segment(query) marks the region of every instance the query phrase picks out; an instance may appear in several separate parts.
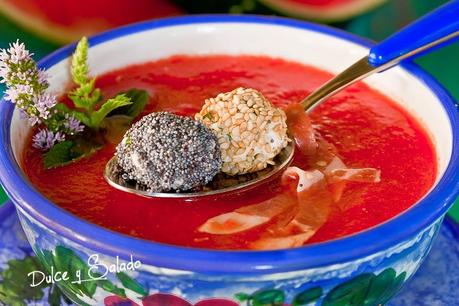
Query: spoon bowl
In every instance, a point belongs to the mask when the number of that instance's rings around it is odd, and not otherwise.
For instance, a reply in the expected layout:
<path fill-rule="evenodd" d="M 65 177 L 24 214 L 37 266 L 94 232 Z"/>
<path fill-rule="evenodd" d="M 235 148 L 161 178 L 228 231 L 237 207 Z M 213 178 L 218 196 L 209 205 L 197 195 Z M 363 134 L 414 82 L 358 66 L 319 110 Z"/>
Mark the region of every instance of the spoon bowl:
<path fill-rule="evenodd" d="M 159 193 L 149 191 L 143 186 L 138 185 L 135 181 L 127 181 L 122 178 L 122 171 L 118 165 L 116 156 L 112 157 L 107 163 L 104 172 L 104 177 L 108 184 L 117 189 L 126 192 L 150 198 L 192 198 L 217 195 L 226 193 L 252 189 L 278 177 L 290 164 L 293 159 L 295 148 L 293 142 L 289 142 L 287 146 L 276 156 L 274 165 L 262 170 L 256 172 L 243 175 L 231 176 L 221 173 L 216 175 L 211 182 L 198 191 L 180 192 L 163 192 Z"/>

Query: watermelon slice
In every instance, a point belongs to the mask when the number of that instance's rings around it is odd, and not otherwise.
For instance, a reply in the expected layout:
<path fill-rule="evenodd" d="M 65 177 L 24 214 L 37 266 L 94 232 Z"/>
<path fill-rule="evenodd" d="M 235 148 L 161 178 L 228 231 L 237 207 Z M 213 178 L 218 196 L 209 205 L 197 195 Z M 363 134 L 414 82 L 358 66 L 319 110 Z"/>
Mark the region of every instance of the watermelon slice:
<path fill-rule="evenodd" d="M 388 0 L 257 0 L 259 1 L 271 9 L 281 14 L 293 17 L 323 21 L 332 22 L 345 20 L 369 10 Z"/>
<path fill-rule="evenodd" d="M 167 0 L 131 0 L 127 1 L 123 0 L 43 0 L 0 0 L 0 12 L 28 30 L 52 41 L 60 43 L 65 43 L 77 40 L 84 36 L 134 22 L 163 17 L 182 14 L 184 12 L 180 8 Z"/>

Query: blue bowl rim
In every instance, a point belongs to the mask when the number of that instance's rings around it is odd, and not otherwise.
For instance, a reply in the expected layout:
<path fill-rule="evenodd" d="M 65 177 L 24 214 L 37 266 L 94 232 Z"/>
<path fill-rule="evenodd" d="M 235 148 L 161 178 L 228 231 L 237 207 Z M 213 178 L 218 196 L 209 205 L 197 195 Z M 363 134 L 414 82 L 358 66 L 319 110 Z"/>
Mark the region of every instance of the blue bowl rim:
<path fill-rule="evenodd" d="M 131 254 L 142 263 L 159 267 L 210 274 L 254 274 L 277 273 L 314 268 L 356 260 L 387 249 L 413 237 L 445 214 L 459 193 L 459 116 L 452 97 L 436 80 L 412 62 L 405 62 L 401 66 L 422 82 L 439 98 L 449 118 L 453 135 L 453 149 L 450 163 L 437 186 L 424 198 L 408 210 L 394 218 L 357 234 L 326 242 L 293 249 L 269 251 L 227 251 L 196 249 L 151 242 L 123 235 L 90 223 L 62 209 L 48 200 L 29 184 L 16 162 L 10 144 L 10 127 L 14 106 L 10 103 L 0 102 L 0 117 L 4 119 L 0 129 L 0 138 L 2 145 L 0 149 L 0 180 L 9 196 L 19 208 L 58 234 L 102 254 L 128 259 Z M 194 24 L 221 23 L 265 24 L 318 32 L 352 42 L 365 47 L 372 47 L 372 42 L 349 33 L 326 26 L 280 17 L 245 15 L 195 15 L 167 18 L 137 23 L 105 32 L 88 38 L 92 46 L 130 34 L 159 28 Z M 70 44 L 50 54 L 39 62 L 39 67 L 48 68 L 71 55 L 76 44 Z"/>

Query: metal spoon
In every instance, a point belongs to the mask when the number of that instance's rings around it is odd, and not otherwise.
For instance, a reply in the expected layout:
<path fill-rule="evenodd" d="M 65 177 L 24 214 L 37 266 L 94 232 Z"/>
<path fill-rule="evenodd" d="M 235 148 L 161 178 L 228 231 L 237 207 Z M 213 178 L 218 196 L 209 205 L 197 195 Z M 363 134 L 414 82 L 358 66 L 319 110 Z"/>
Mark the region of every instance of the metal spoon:
<path fill-rule="evenodd" d="M 307 113 L 331 96 L 358 81 L 363 79 L 372 74 L 384 71 L 398 64 L 403 60 L 414 57 L 459 36 L 459 1 L 452 1 L 418 20 L 372 48 L 368 56 L 364 57 L 306 97 L 301 103 Z M 155 193 L 144 190 L 132 182 L 126 182 L 120 177 L 115 156 L 107 164 L 104 172 L 104 176 L 107 182 L 116 189 L 151 198 L 194 198 L 244 190 L 258 186 L 280 175 L 291 162 L 294 155 L 294 146 L 291 142 L 277 157 L 276 165 L 253 174 L 240 177 L 236 179 L 220 175 L 215 178 L 213 184 L 197 192 L 169 193 Z"/>

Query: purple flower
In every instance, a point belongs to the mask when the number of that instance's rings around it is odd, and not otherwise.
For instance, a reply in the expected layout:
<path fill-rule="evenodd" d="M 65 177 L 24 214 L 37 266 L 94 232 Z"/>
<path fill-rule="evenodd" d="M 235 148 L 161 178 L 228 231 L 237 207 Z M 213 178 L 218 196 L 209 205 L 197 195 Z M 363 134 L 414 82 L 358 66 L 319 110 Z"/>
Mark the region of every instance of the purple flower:
<path fill-rule="evenodd" d="M 56 105 L 57 101 L 56 102 L 56 97 L 53 95 L 47 94 L 45 93 L 34 97 L 33 102 L 35 107 L 39 113 L 39 117 L 44 118 L 42 119 L 47 119 L 50 114 L 50 109 Z"/>
<path fill-rule="evenodd" d="M 0 63 L 4 64 L 4 62 L 6 62 L 9 58 L 9 54 L 8 56 L 7 50 L 3 49 L 1 49 L 0 52 Z"/>
<path fill-rule="evenodd" d="M 25 110 L 21 109 L 19 109 L 20 119 L 27 119 L 30 125 L 33 126 L 38 125 L 36 124 L 41 124 L 41 120 L 36 116 L 32 115 L 32 116 L 28 114 Z"/>
<path fill-rule="evenodd" d="M 33 146 L 42 150 L 48 150 L 56 143 L 64 140 L 66 135 L 72 135 L 83 131 L 84 127 L 77 119 L 64 111 L 61 112 L 55 108 L 57 101 L 57 97 L 45 92 L 49 85 L 45 70 L 39 70 L 32 58 L 33 54 L 28 51 L 23 43 L 17 41 L 9 45 L 8 49 L 0 49 L 0 83 L 5 83 L 7 88 L 5 92 L 5 99 L 14 103 L 21 112 L 21 118 L 27 119 L 32 126 L 41 124 L 53 126 L 53 131 L 46 129 L 40 130 L 33 138 Z M 65 120 L 61 120 L 63 115 L 65 115 Z"/>
<path fill-rule="evenodd" d="M 21 120 L 24 119 L 28 119 L 29 117 L 29 116 L 23 109 L 19 109 L 19 115 Z"/>
<path fill-rule="evenodd" d="M 31 96 L 34 94 L 33 89 L 30 85 L 17 84 L 19 85 L 8 87 L 5 91 L 5 100 L 10 101 L 13 103 L 15 103 L 19 102 L 20 95 L 26 95 Z"/>
<path fill-rule="evenodd" d="M 31 116 L 24 110 L 19 108 L 20 119 L 27 119 L 30 125 L 33 126 L 41 123 L 40 119 L 35 116 Z"/>
<path fill-rule="evenodd" d="M 0 60 L 5 61 L 9 61 L 15 64 L 17 64 L 22 61 L 30 60 L 32 55 L 25 47 L 25 45 L 18 40 L 14 43 L 9 45 L 9 49 L 6 52 L 10 54 L 3 54 Z"/>
<path fill-rule="evenodd" d="M 43 129 L 33 136 L 33 146 L 38 149 L 43 150 L 45 151 L 50 149 L 52 147 L 57 143 L 65 140 L 65 135 L 60 132 L 55 133 L 46 129 Z"/>
<path fill-rule="evenodd" d="M 9 83 L 21 80 L 20 82 L 26 84 L 32 81 L 31 77 L 33 77 L 36 73 L 36 68 L 30 69 L 30 63 L 34 61 L 31 56 L 33 55 L 26 49 L 24 44 L 17 41 L 14 43 L 10 44 L 8 49 L 0 49 L 0 83 Z M 25 68 L 29 71 L 24 71 Z"/>
<path fill-rule="evenodd" d="M 5 50 L 4 50 L 0 52 L 0 83 L 6 83 L 7 81 L 8 76 L 10 72 L 10 69 L 6 61 L 1 60 L 5 57 Z"/>
<path fill-rule="evenodd" d="M 27 50 L 25 49 L 25 45 L 17 41 L 14 43 L 9 45 L 9 48 L 7 49 L 0 50 L 0 83 L 4 83 L 8 82 L 10 77 L 9 75 L 11 71 L 11 64 L 19 64 L 22 62 L 26 62 L 32 60 L 31 58 L 32 54 Z M 18 77 L 22 76 L 18 71 Z"/>
<path fill-rule="evenodd" d="M 72 116 L 69 116 L 67 113 L 65 116 L 66 120 L 64 124 L 65 128 L 67 128 L 70 132 L 72 134 L 82 132 L 84 129 L 84 125 L 81 125 L 81 123 L 79 120 Z"/>
<path fill-rule="evenodd" d="M 38 72 L 38 80 L 39 84 L 43 85 L 48 86 L 48 79 L 47 81 L 48 76 L 45 70 L 41 69 L 39 69 Z"/>
<path fill-rule="evenodd" d="M 10 87 L 5 90 L 5 94 L 4 98 L 6 101 L 10 101 L 15 104 L 19 96 L 19 91 L 14 88 Z"/>

